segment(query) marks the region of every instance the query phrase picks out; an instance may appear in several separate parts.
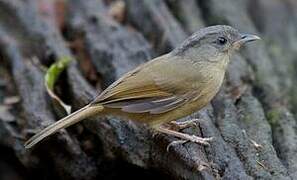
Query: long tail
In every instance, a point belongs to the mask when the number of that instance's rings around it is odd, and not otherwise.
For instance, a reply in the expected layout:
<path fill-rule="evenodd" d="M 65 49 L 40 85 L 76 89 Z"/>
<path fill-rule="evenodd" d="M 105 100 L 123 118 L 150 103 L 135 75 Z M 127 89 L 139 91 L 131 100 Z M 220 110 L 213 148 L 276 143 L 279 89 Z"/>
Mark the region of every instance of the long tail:
<path fill-rule="evenodd" d="M 66 128 L 86 118 L 94 115 L 100 112 L 104 109 L 104 107 L 100 105 L 88 105 L 84 107 L 67 116 L 56 122 L 50 125 L 36 134 L 28 140 L 25 144 L 25 148 L 27 148 L 27 149 L 32 147 L 45 138 L 53 134 L 59 130 L 63 128 Z"/>

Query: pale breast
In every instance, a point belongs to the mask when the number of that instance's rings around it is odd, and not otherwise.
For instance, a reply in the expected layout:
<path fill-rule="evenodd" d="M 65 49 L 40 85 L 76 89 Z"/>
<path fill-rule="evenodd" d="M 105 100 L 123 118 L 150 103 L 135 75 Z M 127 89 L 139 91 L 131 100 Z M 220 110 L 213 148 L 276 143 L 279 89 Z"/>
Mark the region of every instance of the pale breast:
<path fill-rule="evenodd" d="M 205 82 L 203 86 L 204 87 L 200 87 L 200 91 L 195 98 L 190 101 L 182 106 L 172 111 L 162 114 L 156 116 L 150 116 L 153 118 L 147 120 L 146 122 L 152 126 L 157 126 L 160 124 L 167 122 L 173 121 L 191 114 L 197 111 L 198 111 L 207 105 L 213 98 L 218 92 L 222 84 L 224 77 L 225 72 L 223 71 L 215 71 L 212 73 L 212 77 L 210 77 L 206 80 L 205 78 Z"/>

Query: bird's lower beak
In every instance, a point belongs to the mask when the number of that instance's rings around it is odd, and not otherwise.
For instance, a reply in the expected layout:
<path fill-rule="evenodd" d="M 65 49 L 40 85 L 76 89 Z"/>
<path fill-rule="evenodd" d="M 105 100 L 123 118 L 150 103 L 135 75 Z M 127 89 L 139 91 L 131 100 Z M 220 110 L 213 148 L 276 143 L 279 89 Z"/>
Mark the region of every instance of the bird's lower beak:
<path fill-rule="evenodd" d="M 256 40 L 260 40 L 261 38 L 255 35 L 247 34 L 241 34 L 241 38 L 235 42 L 234 41 L 233 46 L 237 49 L 238 49 L 244 44 L 248 42 L 251 42 Z"/>

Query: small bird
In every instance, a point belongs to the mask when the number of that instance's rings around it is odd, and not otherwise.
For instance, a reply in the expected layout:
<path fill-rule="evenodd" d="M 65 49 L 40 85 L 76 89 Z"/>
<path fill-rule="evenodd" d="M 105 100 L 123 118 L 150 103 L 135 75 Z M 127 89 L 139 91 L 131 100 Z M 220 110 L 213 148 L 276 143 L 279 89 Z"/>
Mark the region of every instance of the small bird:
<path fill-rule="evenodd" d="M 173 121 L 191 114 L 199 110 L 208 104 L 220 89 L 231 55 L 244 44 L 248 42 L 260 39 L 257 35 L 241 34 L 237 29 L 224 25 L 217 25 L 200 29 L 183 42 L 181 45 L 169 53 L 158 57 L 148 62 L 125 74 L 107 88 L 89 104 L 73 113 L 50 125 L 36 134 L 25 143 L 25 148 L 30 148 L 48 136 L 63 128 L 65 128 L 91 116 L 98 115 L 102 116 L 111 115 L 118 116 L 125 119 L 148 124 L 152 128 L 162 133 L 169 134 L 187 141 L 204 144 L 208 144 L 209 138 L 203 138 L 187 134 L 166 128 L 163 124 Z"/>

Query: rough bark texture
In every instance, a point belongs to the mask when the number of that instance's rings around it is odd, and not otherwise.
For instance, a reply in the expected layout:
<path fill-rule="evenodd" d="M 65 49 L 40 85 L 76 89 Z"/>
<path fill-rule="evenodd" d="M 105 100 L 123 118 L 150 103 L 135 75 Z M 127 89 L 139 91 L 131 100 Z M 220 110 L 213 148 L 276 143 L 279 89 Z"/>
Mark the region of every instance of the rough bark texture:
<path fill-rule="evenodd" d="M 293 0 L 225 0 L 223 4 L 221 0 L 127 0 L 123 1 L 101 0 L 57 0 L 53 1 L 39 0 L 0 0 L 0 151 L 0 179 L 98 179 L 140 178 L 189 179 L 297 179 L 297 127 L 296 123 L 297 113 L 296 83 L 297 67 L 297 3 Z M 32 134 L 61 117 L 47 93 L 44 84 L 45 67 L 66 57 L 76 58 L 62 75 L 56 87 L 56 93 L 65 101 L 77 109 L 91 101 L 99 92 L 126 72 L 154 57 L 169 51 L 180 43 L 191 33 L 202 27 L 213 24 L 229 24 L 245 32 L 255 33 L 262 37 L 263 41 L 246 47 L 232 59 L 223 88 L 209 106 L 183 120 L 199 118 L 201 123 L 196 127 L 185 129 L 186 133 L 215 138 L 209 147 L 189 143 L 172 147 L 167 152 L 166 147 L 175 138 L 164 135 L 156 135 L 144 125 L 123 121 L 114 117 L 98 118 L 84 121 L 53 136 L 32 150 L 25 150 L 23 144 Z"/>

